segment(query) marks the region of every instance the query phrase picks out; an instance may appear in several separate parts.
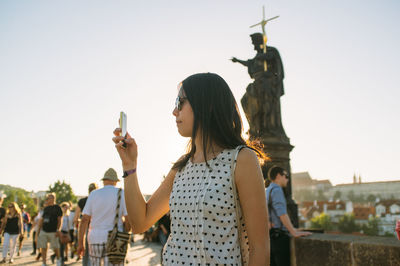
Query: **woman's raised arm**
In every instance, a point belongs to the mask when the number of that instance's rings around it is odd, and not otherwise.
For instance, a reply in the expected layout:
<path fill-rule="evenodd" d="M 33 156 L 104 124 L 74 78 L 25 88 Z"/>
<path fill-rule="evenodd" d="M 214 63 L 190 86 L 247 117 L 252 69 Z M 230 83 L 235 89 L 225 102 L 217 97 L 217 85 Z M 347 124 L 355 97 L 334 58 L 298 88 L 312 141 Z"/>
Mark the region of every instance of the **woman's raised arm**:
<path fill-rule="evenodd" d="M 134 233 L 140 233 L 145 231 L 161 218 L 169 209 L 169 199 L 176 171 L 177 170 L 171 170 L 159 187 L 153 194 L 147 203 L 142 194 L 138 183 L 138 179 L 136 171 L 137 163 L 137 145 L 134 139 L 128 134 L 125 139 L 119 135 L 121 129 L 116 129 L 114 132 L 115 136 L 113 140 L 116 144 L 116 148 L 121 158 L 124 171 L 135 170 L 124 179 L 124 189 L 125 201 L 128 214 L 128 219 Z M 123 139 L 127 146 L 123 148 Z"/>

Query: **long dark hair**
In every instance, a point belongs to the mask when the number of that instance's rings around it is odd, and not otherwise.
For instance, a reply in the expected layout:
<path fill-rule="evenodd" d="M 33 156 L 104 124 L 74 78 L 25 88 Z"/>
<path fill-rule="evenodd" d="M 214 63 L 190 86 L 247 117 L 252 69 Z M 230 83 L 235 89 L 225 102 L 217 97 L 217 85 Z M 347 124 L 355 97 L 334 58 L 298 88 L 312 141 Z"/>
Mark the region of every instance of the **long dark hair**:
<path fill-rule="evenodd" d="M 207 159 L 206 155 L 208 146 L 213 143 L 224 149 L 230 148 L 232 149 L 240 145 L 245 145 L 254 150 L 263 159 L 268 159 L 260 148 L 253 145 L 249 142 L 245 141 L 242 136 L 242 123 L 237 104 L 231 90 L 225 80 L 217 74 L 211 73 L 200 73 L 189 76 L 182 83 L 182 87 L 194 113 L 194 121 L 192 135 L 188 145 L 188 152 L 173 164 L 173 168 L 180 170 L 184 167 L 190 158 L 192 158 L 196 150 L 195 139 L 199 128 L 202 137 L 203 153 L 207 165 Z"/>

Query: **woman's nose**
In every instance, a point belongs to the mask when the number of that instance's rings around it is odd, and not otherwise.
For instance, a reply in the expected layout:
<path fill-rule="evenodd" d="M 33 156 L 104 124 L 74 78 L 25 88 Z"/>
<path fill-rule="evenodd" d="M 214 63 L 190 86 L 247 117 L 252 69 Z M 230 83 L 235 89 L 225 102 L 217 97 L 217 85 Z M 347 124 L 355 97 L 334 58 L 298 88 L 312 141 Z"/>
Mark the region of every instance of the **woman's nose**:
<path fill-rule="evenodd" d="M 175 116 L 179 115 L 178 114 L 178 111 L 176 107 L 172 110 L 174 111 L 171 113 Z"/>

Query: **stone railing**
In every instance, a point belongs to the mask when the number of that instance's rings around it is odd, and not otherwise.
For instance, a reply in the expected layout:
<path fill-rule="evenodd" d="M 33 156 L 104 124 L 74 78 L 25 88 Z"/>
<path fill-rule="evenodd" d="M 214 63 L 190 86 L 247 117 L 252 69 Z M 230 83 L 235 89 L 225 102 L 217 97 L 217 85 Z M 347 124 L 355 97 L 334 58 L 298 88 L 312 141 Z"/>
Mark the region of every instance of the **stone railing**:
<path fill-rule="evenodd" d="M 292 239 L 291 246 L 291 250 L 292 266 L 351 266 L 400 266 L 400 241 L 395 238 L 381 237 L 356 236 L 350 235 L 338 235 L 314 233 L 313 235 L 306 237 Z"/>

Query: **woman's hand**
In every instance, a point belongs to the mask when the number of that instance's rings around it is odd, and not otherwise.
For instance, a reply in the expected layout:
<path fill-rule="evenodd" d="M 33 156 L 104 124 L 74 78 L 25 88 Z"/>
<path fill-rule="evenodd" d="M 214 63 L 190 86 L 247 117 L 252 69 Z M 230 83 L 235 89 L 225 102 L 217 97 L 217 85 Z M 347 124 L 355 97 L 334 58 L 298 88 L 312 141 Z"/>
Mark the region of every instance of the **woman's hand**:
<path fill-rule="evenodd" d="M 114 136 L 113 140 L 116 148 L 118 152 L 121 159 L 123 168 L 124 170 L 128 170 L 136 168 L 138 152 L 137 149 L 137 145 L 134 139 L 127 133 L 125 138 L 121 136 L 120 137 L 121 129 L 117 127 L 114 131 L 115 138 Z M 123 147 L 124 143 L 126 143 L 126 147 Z"/>

